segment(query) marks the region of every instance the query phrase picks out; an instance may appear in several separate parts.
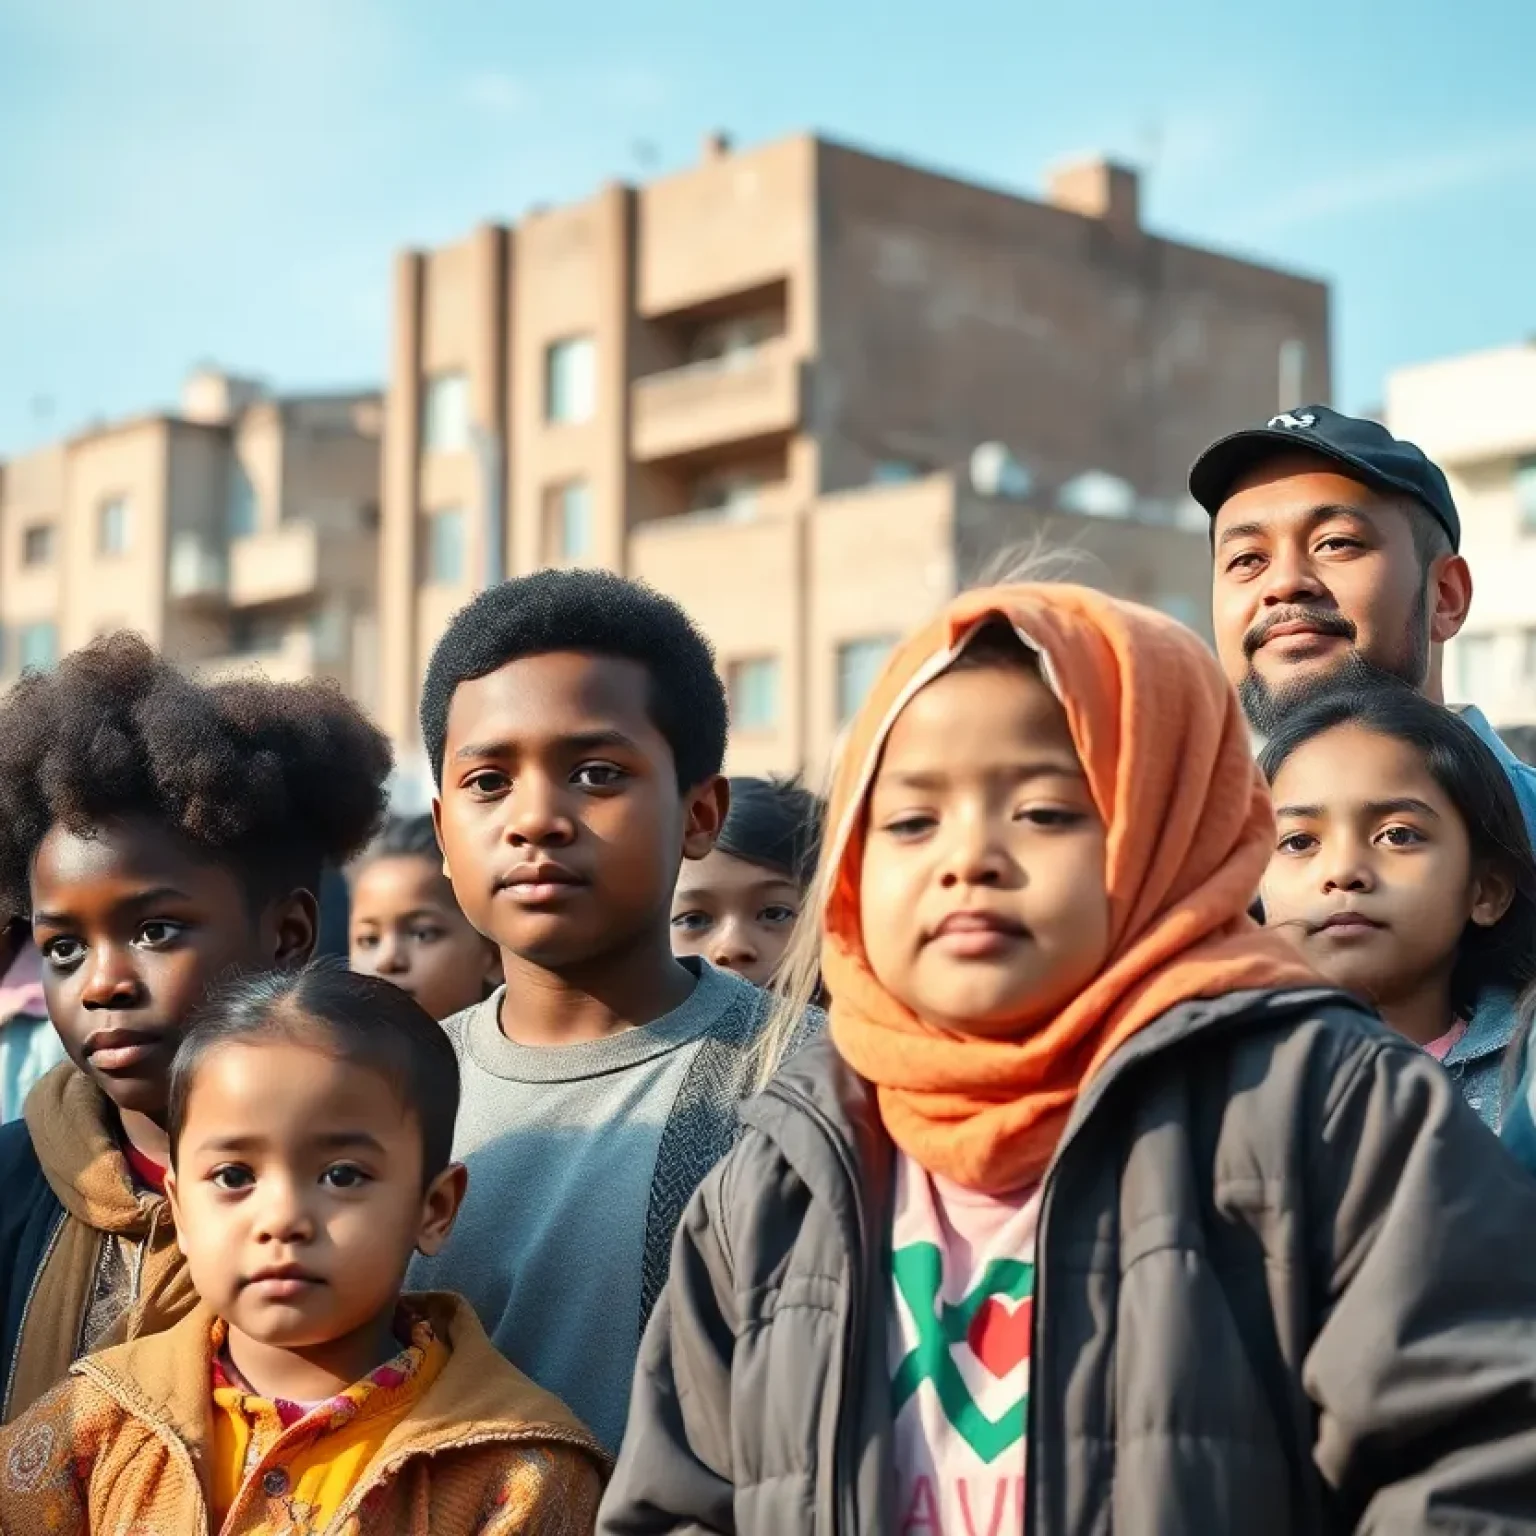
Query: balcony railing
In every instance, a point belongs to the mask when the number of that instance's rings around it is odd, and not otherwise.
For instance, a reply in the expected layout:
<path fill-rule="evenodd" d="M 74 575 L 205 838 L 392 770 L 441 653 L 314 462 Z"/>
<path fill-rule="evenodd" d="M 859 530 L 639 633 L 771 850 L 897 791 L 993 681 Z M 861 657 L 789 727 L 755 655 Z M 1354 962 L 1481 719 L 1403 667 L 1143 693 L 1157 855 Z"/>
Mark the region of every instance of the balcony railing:
<path fill-rule="evenodd" d="M 632 400 L 632 451 L 637 461 L 649 462 L 687 456 L 719 446 L 788 434 L 799 427 L 801 408 L 801 365 L 787 341 L 780 338 L 741 352 L 652 375 L 634 382 Z"/>

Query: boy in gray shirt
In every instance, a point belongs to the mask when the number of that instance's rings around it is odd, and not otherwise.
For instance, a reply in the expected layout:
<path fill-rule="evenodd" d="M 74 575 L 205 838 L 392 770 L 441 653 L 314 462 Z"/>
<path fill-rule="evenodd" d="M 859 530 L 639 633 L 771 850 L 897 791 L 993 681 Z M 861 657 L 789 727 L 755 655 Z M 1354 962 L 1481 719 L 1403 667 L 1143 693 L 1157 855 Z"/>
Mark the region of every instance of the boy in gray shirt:
<path fill-rule="evenodd" d="M 487 1001 L 446 1022 L 460 1056 L 463 1090 L 454 1155 L 471 1169 L 468 1201 L 443 1254 L 412 1266 L 410 1285 L 458 1291 L 469 1299 L 498 1346 L 526 1373 L 570 1404 L 610 1450 L 619 1447 L 642 1326 L 665 1280 L 672 1237 L 688 1197 L 735 1138 L 735 1104 L 753 1085 L 766 999 L 754 986 L 697 960 L 673 959 L 668 923 L 680 861 L 709 853 L 725 815 L 726 700 L 709 645 L 678 606 L 647 588 L 599 571 L 549 570 L 487 590 L 455 618 L 436 650 L 425 682 L 421 728 L 439 785 L 433 811 L 453 891 L 472 925 L 500 946 L 507 983 Z"/>

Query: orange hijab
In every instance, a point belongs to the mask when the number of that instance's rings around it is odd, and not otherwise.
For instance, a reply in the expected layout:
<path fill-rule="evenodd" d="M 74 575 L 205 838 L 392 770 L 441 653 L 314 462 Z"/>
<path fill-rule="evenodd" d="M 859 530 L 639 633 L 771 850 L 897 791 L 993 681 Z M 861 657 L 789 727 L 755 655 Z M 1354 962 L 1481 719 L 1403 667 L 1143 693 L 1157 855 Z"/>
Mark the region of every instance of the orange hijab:
<path fill-rule="evenodd" d="M 852 1068 L 877 1086 L 882 1121 L 895 1143 L 924 1167 L 970 1188 L 998 1193 L 1026 1186 L 1042 1176 L 1082 1085 L 1128 1038 L 1179 1003 L 1242 989 L 1316 985 L 1319 979 L 1284 938 L 1261 930 L 1247 915 L 1273 848 L 1274 826 L 1268 791 L 1254 762 L 1239 705 L 1216 662 L 1194 634 L 1152 611 L 1072 586 L 1020 585 L 967 592 L 896 651 L 849 731 L 836 776 L 828 821 L 830 879 L 823 951 L 834 1044 Z M 924 1023 L 885 991 L 869 968 L 860 931 L 859 896 L 866 801 L 886 737 L 907 700 L 950 665 L 979 625 L 1001 618 L 1011 624 L 1041 660 L 1041 673 L 1062 702 L 1092 796 L 1106 828 L 1111 950 L 1103 972 L 1055 1017 L 1020 1011 L 1015 1037 L 1004 1040 L 969 1037 Z"/>

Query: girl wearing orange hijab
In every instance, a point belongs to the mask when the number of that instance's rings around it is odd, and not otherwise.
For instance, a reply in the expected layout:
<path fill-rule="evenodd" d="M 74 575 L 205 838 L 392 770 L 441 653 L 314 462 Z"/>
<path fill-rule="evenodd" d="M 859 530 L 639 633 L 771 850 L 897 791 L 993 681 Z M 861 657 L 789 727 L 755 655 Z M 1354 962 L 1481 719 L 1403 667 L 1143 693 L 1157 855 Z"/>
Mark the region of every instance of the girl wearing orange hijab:
<path fill-rule="evenodd" d="M 801 1050 L 742 1111 L 743 1139 L 695 1195 L 676 1241 L 670 1281 L 645 1337 L 621 1460 L 599 1521 L 608 1536 L 648 1533 L 1150 1533 L 1259 1536 L 1336 1531 L 1536 1530 L 1536 1185 L 1506 1157 L 1432 1061 L 1317 979 L 1286 942 L 1246 916 L 1272 848 L 1273 820 L 1236 700 L 1197 638 L 1160 616 L 1079 588 L 1015 585 L 966 594 L 896 653 L 852 729 L 839 764 L 822 860 L 820 960 L 832 999 L 830 1036 Z"/>

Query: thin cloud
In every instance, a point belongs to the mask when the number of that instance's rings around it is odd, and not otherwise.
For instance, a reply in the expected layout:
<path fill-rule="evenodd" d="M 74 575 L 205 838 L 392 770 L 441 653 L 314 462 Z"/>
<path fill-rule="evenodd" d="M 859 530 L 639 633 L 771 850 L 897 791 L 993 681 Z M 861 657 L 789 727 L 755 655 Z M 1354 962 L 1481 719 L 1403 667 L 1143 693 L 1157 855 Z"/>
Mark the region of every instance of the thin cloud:
<path fill-rule="evenodd" d="M 1444 194 L 1499 181 L 1536 170 L 1536 134 L 1525 131 L 1475 145 L 1398 158 L 1320 179 L 1274 199 L 1238 222 L 1248 239 L 1266 239 L 1331 218 L 1369 211 L 1417 206 Z"/>
<path fill-rule="evenodd" d="M 604 72 L 598 79 L 598 88 L 603 98 L 610 103 L 621 108 L 644 109 L 659 108 L 667 103 L 671 94 L 670 87 L 665 78 L 655 71 L 642 66 L 627 66 Z"/>
<path fill-rule="evenodd" d="M 525 82 L 505 73 L 487 72 L 473 77 L 465 87 L 465 99 L 473 106 L 489 115 L 510 116 L 520 114 L 535 105 L 535 93 Z"/>

